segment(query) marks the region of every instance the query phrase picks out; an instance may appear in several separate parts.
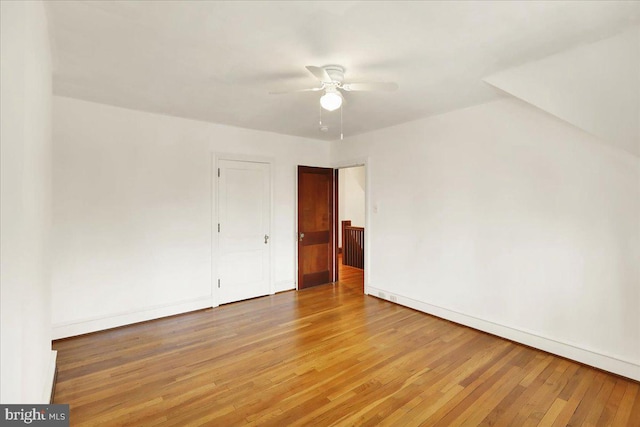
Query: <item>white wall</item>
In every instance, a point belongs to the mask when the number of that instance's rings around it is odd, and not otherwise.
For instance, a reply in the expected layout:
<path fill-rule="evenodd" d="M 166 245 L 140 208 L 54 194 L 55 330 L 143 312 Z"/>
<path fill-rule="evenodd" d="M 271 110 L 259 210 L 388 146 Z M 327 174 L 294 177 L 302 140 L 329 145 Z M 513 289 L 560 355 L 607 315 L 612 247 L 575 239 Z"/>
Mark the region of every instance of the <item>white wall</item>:
<path fill-rule="evenodd" d="M 352 226 L 365 227 L 365 166 L 358 166 L 339 169 L 339 197 L 338 206 L 339 214 L 338 241 L 341 242 L 341 234 L 342 236 L 341 224 L 343 220 L 352 220 Z"/>
<path fill-rule="evenodd" d="M 48 403 L 52 385 L 55 354 L 51 349 L 49 237 L 51 225 L 51 60 L 45 12 L 42 2 L 4 2 L 0 3 L 0 47 L 1 57 L 0 61 L 1 181 L 0 203 L 1 207 L 0 326 L 0 402 L 4 404 L 13 403 Z"/>
<path fill-rule="evenodd" d="M 52 284 L 54 337 L 62 337 L 210 306 L 212 302 L 211 278 L 216 276 L 217 265 L 212 265 L 212 214 L 215 210 L 212 183 L 213 153 L 230 153 L 273 160 L 274 177 L 274 228 L 270 241 L 273 246 L 275 291 L 295 288 L 295 204 L 296 168 L 298 164 L 324 166 L 329 164 L 329 148 L 327 143 L 131 110 L 56 96 L 54 100 L 54 263 Z"/>
<path fill-rule="evenodd" d="M 368 220 L 369 263 L 366 290 L 372 294 L 396 295 L 400 303 L 640 380 L 640 160 L 627 152 L 604 144 L 599 139 L 516 99 L 506 99 L 357 136 L 332 144 L 332 162 L 336 164 L 353 158 L 367 158 L 369 203 Z"/>
<path fill-rule="evenodd" d="M 54 225 L 53 316 L 55 337 L 66 336 L 210 305 L 212 298 L 211 279 L 216 273 L 211 246 L 212 152 L 273 158 L 274 164 L 275 229 L 273 233 L 276 289 L 292 289 L 295 279 L 295 165 L 341 164 L 366 157 L 369 183 L 367 292 L 398 296 L 398 302 L 640 380 L 640 175 L 638 158 L 518 100 L 503 100 L 385 129 L 331 144 L 331 154 L 325 143 L 141 112 L 60 97 L 54 97 Z"/>
<path fill-rule="evenodd" d="M 549 112 L 599 137 L 605 142 L 640 156 L 640 26 L 636 26 L 618 35 L 595 42 L 580 45 L 572 49 L 513 68 L 502 71 L 485 79 L 489 83 L 544 110 Z"/>

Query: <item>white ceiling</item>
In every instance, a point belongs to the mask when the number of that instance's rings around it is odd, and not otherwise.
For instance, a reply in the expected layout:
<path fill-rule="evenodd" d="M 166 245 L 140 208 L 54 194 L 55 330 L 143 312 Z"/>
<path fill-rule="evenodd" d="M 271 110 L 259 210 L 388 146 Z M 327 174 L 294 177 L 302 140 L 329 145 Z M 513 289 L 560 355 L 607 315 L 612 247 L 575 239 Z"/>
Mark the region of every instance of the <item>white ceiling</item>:
<path fill-rule="evenodd" d="M 269 96 L 268 91 L 301 89 L 319 85 L 305 67 L 338 63 L 346 67 L 345 81 L 396 81 L 401 89 L 390 93 L 348 93 L 343 111 L 345 137 L 492 100 L 503 95 L 482 81 L 485 76 L 577 46 L 610 36 L 640 22 L 640 2 L 583 1 L 555 2 L 397 2 L 284 2 L 142 1 L 86 2 L 59 1 L 47 3 L 54 56 L 54 94 L 103 103 L 242 127 L 319 139 L 338 139 L 340 112 L 323 113 L 323 121 L 331 126 L 328 133 L 319 132 L 319 92 Z"/>

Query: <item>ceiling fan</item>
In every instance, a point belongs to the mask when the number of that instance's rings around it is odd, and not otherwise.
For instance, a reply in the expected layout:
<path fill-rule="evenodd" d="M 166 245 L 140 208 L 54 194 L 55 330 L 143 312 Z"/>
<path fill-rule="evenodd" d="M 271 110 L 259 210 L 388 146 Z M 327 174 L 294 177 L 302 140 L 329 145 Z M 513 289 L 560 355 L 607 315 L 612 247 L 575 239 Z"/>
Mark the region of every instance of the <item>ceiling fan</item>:
<path fill-rule="evenodd" d="M 306 66 L 307 70 L 317 78 L 321 82 L 321 87 L 279 92 L 270 92 L 270 94 L 282 94 L 300 92 L 307 92 L 324 91 L 325 93 L 320 99 L 321 106 L 326 110 L 333 111 L 341 107 L 343 100 L 343 96 L 341 91 L 349 92 L 354 91 L 394 91 L 398 89 L 397 83 L 393 82 L 378 82 L 344 83 L 344 77 L 345 67 L 338 65 L 326 65 L 322 67 L 312 66 Z"/>

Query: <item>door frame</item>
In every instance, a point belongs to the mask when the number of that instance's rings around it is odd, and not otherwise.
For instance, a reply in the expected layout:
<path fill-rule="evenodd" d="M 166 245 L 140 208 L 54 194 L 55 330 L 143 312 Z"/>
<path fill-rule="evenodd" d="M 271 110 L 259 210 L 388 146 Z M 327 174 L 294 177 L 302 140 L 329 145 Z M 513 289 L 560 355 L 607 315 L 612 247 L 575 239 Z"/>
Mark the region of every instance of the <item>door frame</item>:
<path fill-rule="evenodd" d="M 211 181 L 211 248 L 212 252 L 211 259 L 211 290 L 212 306 L 216 307 L 220 305 L 220 295 L 218 285 L 218 266 L 220 261 L 219 252 L 219 235 L 217 231 L 217 226 L 219 219 L 218 186 L 219 182 L 217 173 L 219 166 L 221 160 L 269 164 L 269 184 L 270 188 L 269 195 L 269 210 L 270 216 L 269 225 L 270 235 L 268 248 L 269 258 L 269 294 L 275 294 L 275 289 L 274 282 L 275 268 L 274 253 L 273 248 L 275 223 L 274 212 L 274 159 L 270 157 L 214 152 L 212 156 Z"/>
<path fill-rule="evenodd" d="M 338 221 L 338 170 L 340 169 L 361 166 L 365 166 L 365 249 L 364 260 L 365 264 L 364 275 L 364 294 L 368 296 L 369 280 L 369 273 L 371 266 L 370 258 L 371 214 L 371 186 L 369 157 L 356 157 L 332 163 L 330 166 L 316 166 L 321 167 L 332 168 L 334 171 L 334 213 L 333 218 L 334 246 L 333 250 L 334 254 L 333 259 L 335 276 L 337 281 L 338 273 L 338 259 L 337 242 L 338 234 L 337 230 L 339 226 Z M 295 247 L 294 274 L 296 284 L 295 289 L 299 291 L 298 274 L 299 255 L 297 241 L 298 235 L 298 166 L 309 166 L 307 165 L 296 165 L 295 168 L 295 225 L 294 223 Z"/>
<path fill-rule="evenodd" d="M 356 157 L 332 163 L 332 166 L 336 172 L 340 169 L 344 169 L 354 167 L 365 166 L 365 212 L 364 239 L 365 243 L 364 252 L 364 294 L 368 296 L 369 281 L 371 266 L 371 255 L 370 244 L 372 232 L 371 227 L 371 215 L 372 211 L 371 196 L 371 174 L 370 170 L 369 157 Z M 338 208 L 336 203 L 335 225 L 337 230 L 338 225 Z M 335 255 L 336 261 L 336 267 L 338 255 L 336 245 Z M 336 188 L 336 199 L 339 197 L 338 192 L 338 188 Z M 336 240 L 337 238 L 337 231 L 336 232 Z"/>

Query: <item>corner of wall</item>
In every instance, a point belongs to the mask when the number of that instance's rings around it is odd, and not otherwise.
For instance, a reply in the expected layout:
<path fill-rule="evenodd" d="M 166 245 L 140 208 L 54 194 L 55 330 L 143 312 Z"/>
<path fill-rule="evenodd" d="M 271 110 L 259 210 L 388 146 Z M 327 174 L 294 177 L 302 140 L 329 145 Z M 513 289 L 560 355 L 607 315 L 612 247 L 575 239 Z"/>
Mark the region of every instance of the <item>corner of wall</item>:
<path fill-rule="evenodd" d="M 461 313 L 422 301 L 417 300 L 380 288 L 369 286 L 367 290 L 368 295 L 387 300 L 400 305 L 462 325 L 547 352 L 608 371 L 640 382 L 640 364 L 610 355 L 604 354 L 568 343 L 545 337 L 529 331 L 518 329 Z"/>
<path fill-rule="evenodd" d="M 56 381 L 57 373 L 57 351 L 53 350 L 52 349 L 49 362 L 45 376 L 45 386 L 43 392 L 42 399 L 42 403 L 53 403 L 54 398 Z"/>

